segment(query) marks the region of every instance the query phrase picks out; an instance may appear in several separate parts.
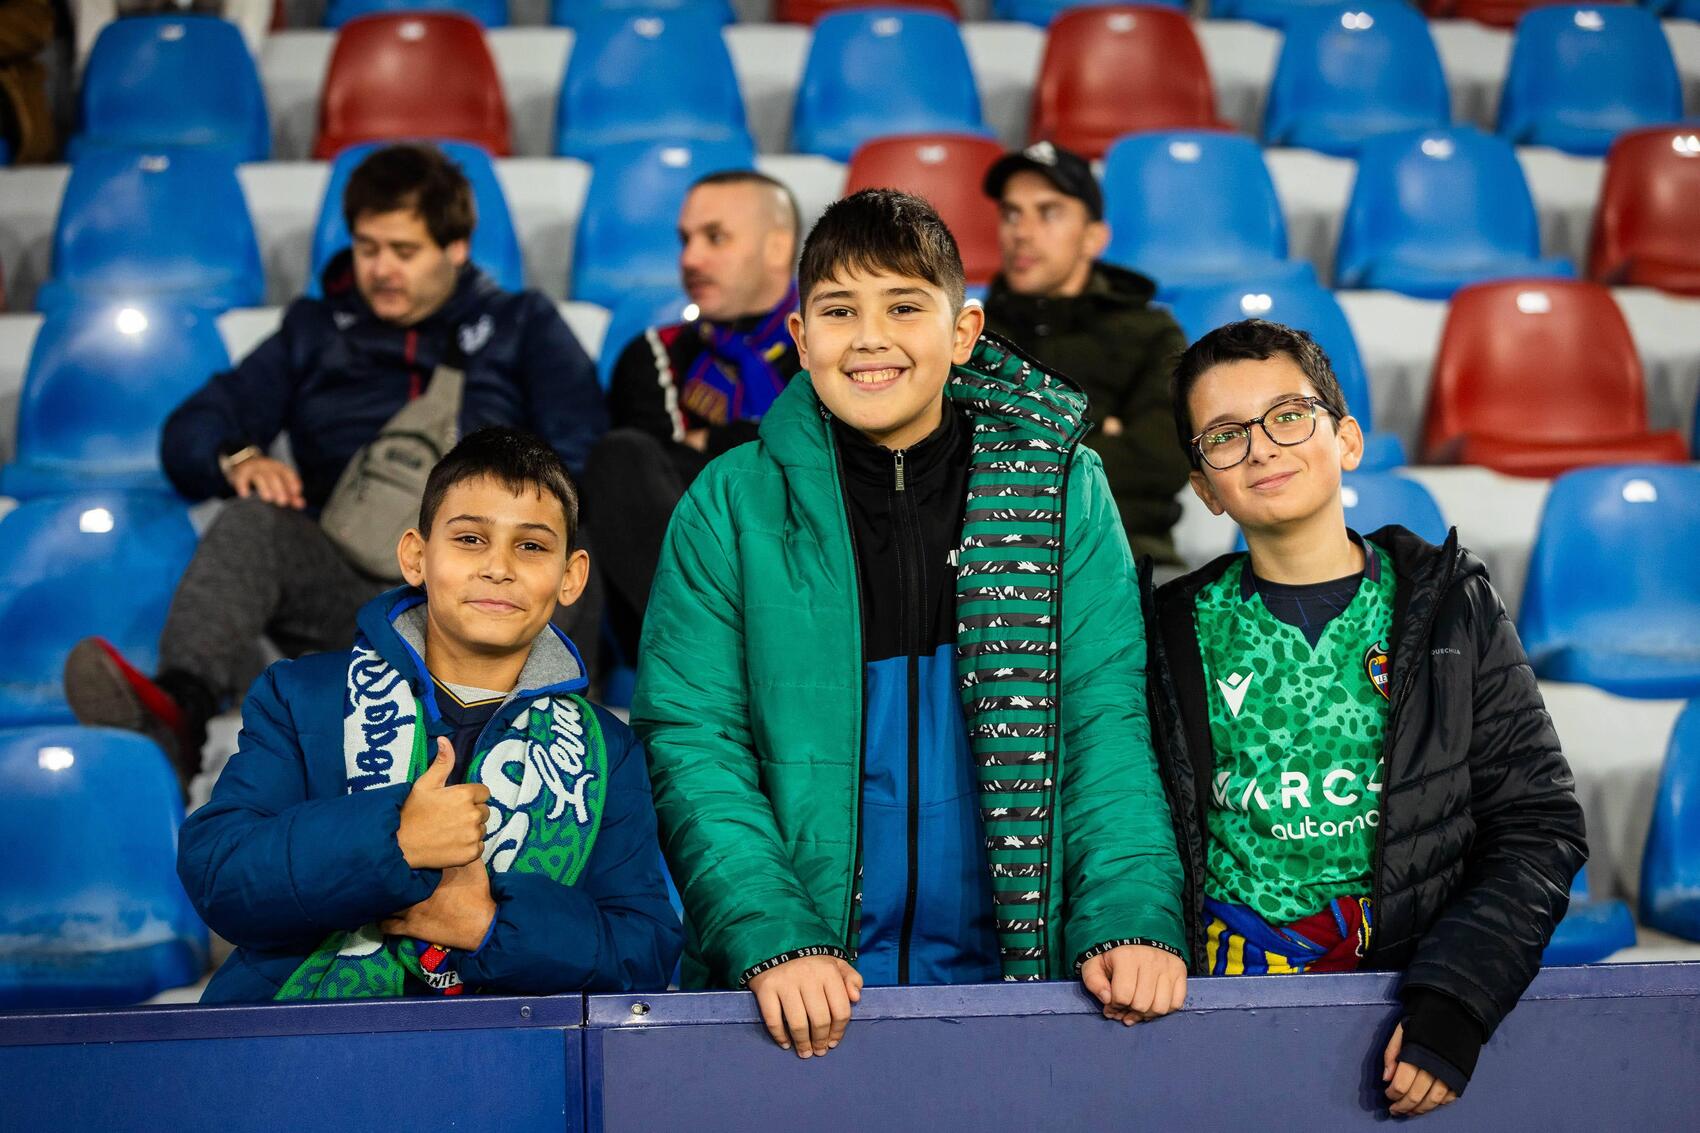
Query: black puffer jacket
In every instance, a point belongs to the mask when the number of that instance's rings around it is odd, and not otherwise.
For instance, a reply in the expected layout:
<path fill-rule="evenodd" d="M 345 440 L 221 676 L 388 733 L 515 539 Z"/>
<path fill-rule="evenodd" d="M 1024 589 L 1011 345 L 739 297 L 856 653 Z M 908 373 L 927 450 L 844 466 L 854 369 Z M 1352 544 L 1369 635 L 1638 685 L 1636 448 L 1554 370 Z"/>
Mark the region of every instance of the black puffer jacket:
<path fill-rule="evenodd" d="M 1390 704 L 1385 743 L 1386 770 L 1373 880 L 1376 924 L 1364 967 L 1407 972 L 1404 989 L 1430 988 L 1456 1000 L 1490 1037 L 1536 974 L 1544 948 L 1566 910 L 1571 880 L 1586 858 L 1583 818 L 1568 767 L 1520 641 L 1479 559 L 1457 546 L 1455 531 L 1440 548 L 1392 525 L 1367 537 L 1389 553 L 1396 575 Z M 1232 563 L 1231 554 L 1158 589 L 1148 610 L 1150 716 L 1186 870 L 1192 971 L 1202 975 L 1203 880 L 1212 749 L 1204 677 L 1193 621 L 1194 597 Z"/>

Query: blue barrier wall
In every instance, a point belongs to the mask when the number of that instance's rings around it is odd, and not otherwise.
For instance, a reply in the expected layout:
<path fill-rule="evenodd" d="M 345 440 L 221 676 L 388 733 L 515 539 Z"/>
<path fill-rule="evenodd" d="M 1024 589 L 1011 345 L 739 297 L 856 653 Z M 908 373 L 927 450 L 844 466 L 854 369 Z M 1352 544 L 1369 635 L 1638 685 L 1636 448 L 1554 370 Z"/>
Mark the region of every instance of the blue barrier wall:
<path fill-rule="evenodd" d="M 1074 984 L 867 990 L 843 1045 L 825 1058 L 803 1061 L 771 1045 L 747 994 L 716 993 L 214 1008 L 175 1007 L 0 1015 L 0 1130 L 219 1131 L 288 1129 L 541 1130 L 900 1130 L 1065 1129 L 1366 1128 L 1387 1118 L 1379 1094 L 1379 1053 L 1397 1016 L 1393 975 L 1358 975 L 1194 980 L 1186 1012 L 1130 1029 L 1104 1021 Z M 1700 1121 L 1700 963 L 1555 969 L 1543 973 L 1486 1051 L 1462 1101 L 1422 1119 L 1422 1129 L 1567 1130 L 1690 1130 Z"/>

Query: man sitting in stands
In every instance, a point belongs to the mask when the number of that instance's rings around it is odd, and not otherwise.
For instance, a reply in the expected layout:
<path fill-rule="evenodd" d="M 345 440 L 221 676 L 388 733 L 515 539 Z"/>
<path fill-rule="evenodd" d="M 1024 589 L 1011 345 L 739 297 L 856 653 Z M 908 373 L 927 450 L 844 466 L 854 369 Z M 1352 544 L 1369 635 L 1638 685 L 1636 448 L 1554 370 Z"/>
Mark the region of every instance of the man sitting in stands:
<path fill-rule="evenodd" d="M 712 457 L 756 437 L 756 424 L 800 365 L 785 322 L 797 305 L 793 276 L 800 218 L 790 192 L 773 178 L 746 170 L 706 175 L 691 188 L 679 216 L 681 281 L 698 314 L 695 321 L 649 330 L 626 345 L 613 372 L 608 397 L 612 429 L 593 453 L 586 476 L 587 515 L 598 536 L 597 552 L 607 580 L 612 625 L 628 659 L 635 657 L 638 632 L 669 519 L 686 489 Z"/>
<path fill-rule="evenodd" d="M 1168 312 L 1150 305 L 1156 286 L 1143 275 L 1099 261 L 1110 239 L 1100 189 L 1085 159 L 1044 141 L 1000 159 L 986 174 L 984 192 L 999 203 L 1002 271 L 991 283 L 985 302 L 987 325 L 1085 389 L 1098 425 L 1085 440 L 1100 456 L 1134 555 L 1151 555 L 1161 567 L 1179 567 L 1170 531 L 1182 512 L 1175 498 L 1187 481 L 1188 465 L 1171 444 L 1168 399 L 1168 370 L 1186 344 L 1180 329 Z"/>
<path fill-rule="evenodd" d="M 430 473 L 416 522 L 395 551 L 406 585 L 372 600 L 360 611 L 354 650 L 276 663 L 260 678 L 244 704 L 241 746 L 217 781 L 211 802 L 189 817 L 181 831 L 179 872 L 189 898 L 210 926 L 238 946 L 207 987 L 205 1003 L 496 992 L 532 994 L 664 989 L 682 940 L 662 877 L 643 749 L 623 722 L 585 700 L 586 674 L 572 642 L 550 623 L 558 605 L 572 605 L 588 579 L 588 556 L 576 546 L 577 493 L 550 446 L 516 429 L 486 429 L 462 441 Z"/>
<path fill-rule="evenodd" d="M 467 258 L 476 213 L 470 185 L 458 167 L 431 146 L 399 145 L 373 152 L 351 175 L 342 204 L 354 246 L 331 261 L 323 276 L 324 299 L 299 298 L 286 310 L 281 327 L 231 371 L 217 375 L 172 413 L 161 435 L 163 468 L 179 491 L 192 500 L 237 496 L 216 516 L 178 588 L 161 638 L 157 676 L 140 674 L 100 638 L 87 638 L 73 649 L 64 671 L 67 697 L 80 722 L 141 731 L 163 745 L 186 783 L 198 770 L 207 721 L 246 690 L 263 665 L 262 634 L 289 656 L 349 646 L 359 607 L 396 580 L 358 569 L 317 518 L 349 465 L 402 408 L 429 393 L 438 375 L 460 370 L 458 425 L 463 433 L 488 425 L 525 426 L 544 438 L 569 469 L 580 471 L 606 420 L 592 363 L 550 301 L 539 292 L 504 293 Z M 286 432 L 294 464 L 270 456 L 273 441 Z M 576 619 L 594 628 L 578 637 L 594 641 L 600 614 L 592 609 Z"/>

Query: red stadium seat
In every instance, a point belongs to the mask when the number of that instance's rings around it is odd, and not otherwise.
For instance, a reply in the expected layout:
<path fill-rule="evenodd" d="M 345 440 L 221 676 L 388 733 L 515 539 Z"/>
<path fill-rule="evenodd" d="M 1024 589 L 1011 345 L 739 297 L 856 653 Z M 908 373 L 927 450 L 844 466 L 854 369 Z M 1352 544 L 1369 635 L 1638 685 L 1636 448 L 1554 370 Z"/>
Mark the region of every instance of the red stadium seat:
<path fill-rule="evenodd" d="M 370 15 L 352 20 L 340 30 L 325 78 L 314 157 L 324 160 L 353 144 L 423 136 L 471 142 L 500 157 L 511 153 L 509 117 L 500 82 L 480 25 L 468 17 L 450 12 L 408 12 Z"/>
<path fill-rule="evenodd" d="M 776 0 L 774 20 L 780 23 L 812 25 L 825 15 L 844 10 L 874 7 L 899 7 L 939 13 L 953 20 L 961 18 L 955 0 L 868 0 Z"/>
<path fill-rule="evenodd" d="M 1620 136 L 1609 150 L 1604 181 L 1595 213 L 1588 268 L 1589 277 L 1605 284 L 1643 286 L 1700 296 L 1700 215 L 1693 210 L 1700 199 L 1700 127 L 1685 125 L 1638 130 Z"/>
<path fill-rule="evenodd" d="M 1093 6 L 1066 11 L 1051 24 L 1034 96 L 1031 141 L 1047 140 L 1090 158 L 1100 158 L 1117 138 L 1134 131 L 1220 128 L 1209 72 L 1199 42 L 1185 13 L 1174 9 L 1148 6 Z"/>
<path fill-rule="evenodd" d="M 1609 290 L 1595 283 L 1547 279 L 1525 279 L 1480 284 L 1460 289 L 1453 298 L 1435 365 L 1423 442 L 1426 462 L 1482 465 L 1510 475 L 1549 477 L 1580 467 L 1596 464 L 1682 462 L 1688 455 L 1678 432 L 1649 432 L 1642 366 L 1628 327 Z"/>
<path fill-rule="evenodd" d="M 1514 27 L 1524 13 L 1533 8 L 1572 2 L 1574 0 L 1421 0 L 1421 7 L 1431 19 L 1468 19 L 1490 26 L 1509 29 Z M 1618 3 L 1622 0 L 1600 0 L 1605 4 Z"/>
<path fill-rule="evenodd" d="M 933 204 L 957 240 L 969 285 L 987 283 L 1000 268 L 997 204 L 981 192 L 986 171 L 1004 152 L 999 142 L 969 135 L 937 134 L 887 138 L 866 143 L 855 152 L 849 164 L 845 195 L 867 188 L 894 188 L 920 195 Z"/>

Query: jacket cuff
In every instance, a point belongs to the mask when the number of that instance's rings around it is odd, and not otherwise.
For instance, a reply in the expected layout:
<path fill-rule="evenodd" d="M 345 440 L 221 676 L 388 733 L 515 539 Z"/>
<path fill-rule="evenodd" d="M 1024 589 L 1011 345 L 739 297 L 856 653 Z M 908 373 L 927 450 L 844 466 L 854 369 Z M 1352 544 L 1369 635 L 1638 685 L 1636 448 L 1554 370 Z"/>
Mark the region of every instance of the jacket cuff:
<path fill-rule="evenodd" d="M 1098 956 L 1120 947 L 1134 945 L 1154 948 L 1168 953 L 1185 962 L 1185 957 L 1180 950 L 1169 944 L 1155 939 L 1139 937 L 1127 937 L 1102 942 L 1088 949 L 1079 955 L 1075 961 L 1073 969 L 1075 976 L 1079 975 L 1087 961 Z"/>
<path fill-rule="evenodd" d="M 1460 1096 L 1473 1073 L 1486 1038 L 1481 1026 L 1460 1001 L 1444 992 L 1425 987 L 1407 988 L 1400 994 L 1407 1010 L 1400 1060 L 1432 1073 Z"/>
<path fill-rule="evenodd" d="M 747 968 L 738 979 L 737 984 L 738 989 L 745 989 L 753 978 L 775 967 L 795 959 L 817 956 L 826 956 L 850 962 L 850 955 L 844 948 L 834 945 L 817 945 L 789 950 Z"/>

